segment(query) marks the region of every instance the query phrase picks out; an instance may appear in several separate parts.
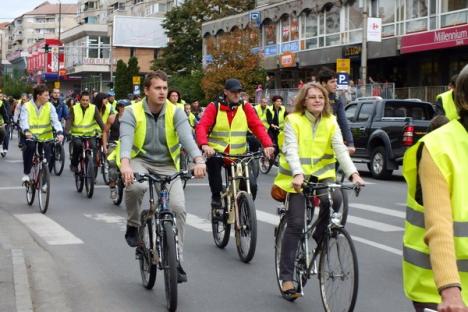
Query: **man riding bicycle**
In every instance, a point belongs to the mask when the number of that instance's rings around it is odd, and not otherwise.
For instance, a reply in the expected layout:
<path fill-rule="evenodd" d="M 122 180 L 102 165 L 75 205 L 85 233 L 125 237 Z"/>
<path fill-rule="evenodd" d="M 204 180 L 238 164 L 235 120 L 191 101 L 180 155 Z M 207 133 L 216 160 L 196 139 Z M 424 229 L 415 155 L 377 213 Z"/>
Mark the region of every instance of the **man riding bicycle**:
<path fill-rule="evenodd" d="M 180 145 L 187 151 L 195 162 L 194 171 L 195 177 L 204 177 L 206 169 L 205 162 L 193 138 L 191 129 L 184 111 L 176 108 L 173 104 L 166 102 L 168 90 L 167 75 L 162 71 L 157 71 L 148 74 L 144 81 L 144 91 L 146 96 L 142 101 L 136 102 L 126 108 L 124 114 L 120 120 L 120 141 L 115 150 L 116 163 L 120 166 L 121 175 L 126 186 L 126 192 L 125 201 L 128 215 L 127 228 L 125 236 L 127 242 L 130 247 L 136 247 L 138 243 L 138 228 L 140 224 L 141 205 L 144 195 L 148 188 L 148 184 L 134 183 L 134 173 L 145 173 L 152 172 L 162 175 L 172 175 L 180 170 Z M 183 258 L 183 251 L 184 231 L 186 215 L 185 206 L 185 198 L 182 184 L 180 179 L 175 179 L 169 187 L 169 207 L 176 215 L 179 244 L 178 282 L 187 282 L 187 276 L 181 265 Z"/>
<path fill-rule="evenodd" d="M 7 111 L 6 106 L 3 100 L 3 94 L 1 90 L 0 91 L 0 150 L 1 148 L 0 153 L 2 157 L 5 157 L 6 155 L 7 150 L 3 150 L 3 144 L 4 140 L 6 140 L 7 133 L 5 125 L 6 126 L 9 122 L 10 118 Z"/>
<path fill-rule="evenodd" d="M 70 118 L 67 122 L 66 130 L 68 134 L 71 127 L 71 133 L 73 138 L 70 144 L 72 144 L 72 150 L 70 170 L 73 172 L 77 171 L 79 156 L 82 152 L 82 142 L 81 137 L 86 136 L 94 136 L 96 131 L 95 132 L 96 122 L 102 130 L 104 126 L 101 116 L 96 108 L 96 106 L 90 103 L 90 95 L 88 91 L 83 91 L 80 98 L 80 102 L 74 105 L 72 110 L 70 112 Z M 92 139 L 90 142 L 92 150 L 95 150 L 95 143 Z"/>
<path fill-rule="evenodd" d="M 54 129 L 57 135 L 57 139 L 61 142 L 63 141 L 63 129 L 60 123 L 54 106 L 49 101 L 49 92 L 47 86 L 43 85 L 37 85 L 33 91 L 33 99 L 22 106 L 20 118 L 20 126 L 27 140 L 35 137 L 39 143 L 39 149 L 44 149 L 46 159 L 50 163 L 51 149 L 50 145 L 41 143 L 43 141 L 49 140 L 53 139 L 53 131 Z M 29 182 L 29 176 L 32 166 L 33 155 L 34 155 L 36 148 L 36 141 L 26 141 L 23 147 L 23 155 L 24 175 L 22 179 L 22 183 Z"/>
<path fill-rule="evenodd" d="M 225 83 L 224 92 L 224 96 L 216 101 L 209 104 L 196 128 L 196 136 L 197 142 L 207 157 L 213 156 L 216 152 L 222 152 L 237 155 L 246 153 L 247 147 L 247 133 L 249 128 L 259 140 L 264 148 L 265 156 L 272 157 L 274 150 L 271 140 L 268 135 L 262 123 L 251 104 L 247 103 L 242 103 L 240 95 L 242 88 L 240 81 L 236 79 L 228 79 Z M 211 158 L 207 160 L 209 184 L 212 195 L 211 205 L 213 209 L 221 209 L 222 176 L 221 171 L 224 163 L 222 159 L 216 158 Z M 253 199 L 255 199 L 257 190 L 256 178 L 253 173 L 250 178 L 250 183 Z"/>

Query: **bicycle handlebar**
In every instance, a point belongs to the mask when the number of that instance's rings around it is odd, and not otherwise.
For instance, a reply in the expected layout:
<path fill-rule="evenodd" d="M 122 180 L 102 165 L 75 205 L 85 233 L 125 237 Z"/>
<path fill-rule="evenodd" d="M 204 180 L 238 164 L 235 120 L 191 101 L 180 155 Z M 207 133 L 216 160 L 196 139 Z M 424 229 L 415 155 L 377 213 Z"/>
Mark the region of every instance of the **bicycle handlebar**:
<path fill-rule="evenodd" d="M 312 190 L 333 189 L 339 189 L 337 188 L 348 190 L 353 190 L 355 194 L 356 197 L 358 197 L 362 187 L 364 187 L 364 185 L 357 184 L 351 183 L 330 183 L 310 182 L 304 182 L 303 185 L 303 193 L 306 193 L 314 191 Z"/>
<path fill-rule="evenodd" d="M 229 154 L 221 152 L 217 152 L 211 157 L 222 158 L 229 158 L 234 161 L 241 161 L 248 158 L 256 158 L 256 159 L 260 158 L 263 154 L 263 152 L 261 151 L 256 151 L 258 152 L 253 152 L 249 153 L 236 155 L 232 154 Z"/>
<path fill-rule="evenodd" d="M 171 175 L 162 175 L 155 173 L 134 173 L 134 179 L 140 183 L 141 183 L 145 181 L 150 180 L 157 183 L 161 183 L 166 184 L 171 182 L 180 176 L 187 173 L 187 171 L 181 171 Z"/>

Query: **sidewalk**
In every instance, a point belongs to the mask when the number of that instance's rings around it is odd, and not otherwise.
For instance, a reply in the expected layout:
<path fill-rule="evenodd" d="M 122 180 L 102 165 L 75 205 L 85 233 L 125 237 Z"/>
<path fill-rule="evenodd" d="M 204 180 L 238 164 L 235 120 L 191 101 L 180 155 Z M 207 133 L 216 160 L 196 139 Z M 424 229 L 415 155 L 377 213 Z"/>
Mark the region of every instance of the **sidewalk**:
<path fill-rule="evenodd" d="M 66 302 L 66 298 L 57 271 L 57 266 L 52 257 L 44 246 L 40 246 L 41 242 L 35 240 L 34 236 L 30 234 L 27 228 L 23 225 L 0 204 L 0 312 L 65 311 L 71 311 Z"/>

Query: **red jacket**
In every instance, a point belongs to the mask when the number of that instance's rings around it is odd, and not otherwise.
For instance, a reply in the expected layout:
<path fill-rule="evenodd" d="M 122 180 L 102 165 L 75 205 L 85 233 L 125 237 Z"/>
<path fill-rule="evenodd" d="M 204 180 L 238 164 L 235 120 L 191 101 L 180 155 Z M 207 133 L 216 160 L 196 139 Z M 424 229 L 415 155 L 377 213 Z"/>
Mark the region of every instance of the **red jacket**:
<path fill-rule="evenodd" d="M 214 103 L 212 101 L 205 109 L 202 117 L 196 127 L 196 141 L 199 146 L 208 145 L 208 137 L 216 120 L 217 114 L 217 109 Z M 263 147 L 271 147 L 273 144 L 262 123 L 254 109 L 250 103 L 244 103 L 244 111 L 246 115 L 248 127 L 259 140 Z M 232 109 L 226 105 L 220 104 L 220 109 L 227 112 L 228 121 L 230 126 L 238 108 Z M 229 153 L 229 145 L 224 152 Z"/>

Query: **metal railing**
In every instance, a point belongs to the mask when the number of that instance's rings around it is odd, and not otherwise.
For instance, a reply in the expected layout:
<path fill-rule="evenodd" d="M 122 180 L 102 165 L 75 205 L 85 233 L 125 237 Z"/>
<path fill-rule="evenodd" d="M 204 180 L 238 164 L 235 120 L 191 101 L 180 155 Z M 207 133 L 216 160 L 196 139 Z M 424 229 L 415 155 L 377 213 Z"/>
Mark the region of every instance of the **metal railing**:
<path fill-rule="evenodd" d="M 403 99 L 412 98 L 416 98 L 425 101 L 429 102 L 434 103 L 437 95 L 444 92 L 448 90 L 446 86 L 421 86 L 419 87 L 412 87 L 396 88 L 395 91 L 396 98 Z"/>

